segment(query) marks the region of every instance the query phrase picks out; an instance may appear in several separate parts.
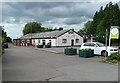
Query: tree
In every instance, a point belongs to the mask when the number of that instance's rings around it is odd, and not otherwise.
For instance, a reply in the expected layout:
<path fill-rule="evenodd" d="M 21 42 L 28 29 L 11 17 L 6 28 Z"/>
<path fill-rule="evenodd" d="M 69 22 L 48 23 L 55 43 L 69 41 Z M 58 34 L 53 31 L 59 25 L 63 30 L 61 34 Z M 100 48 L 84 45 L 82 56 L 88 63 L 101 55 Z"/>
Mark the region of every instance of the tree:
<path fill-rule="evenodd" d="M 59 31 L 64 29 L 61 27 L 60 26 L 58 30 L 59 30 Z"/>
<path fill-rule="evenodd" d="M 6 37 L 5 41 L 11 43 L 12 43 L 12 39 L 10 37 Z"/>
<path fill-rule="evenodd" d="M 51 31 L 62 30 L 64 29 L 61 27 L 59 29 L 55 28 L 56 29 L 50 28 L 41 27 L 42 24 L 37 22 L 30 22 L 26 24 L 25 25 L 23 31 L 23 35 L 25 35 L 31 33 L 45 32 Z"/>
<path fill-rule="evenodd" d="M 42 24 L 37 22 L 29 22 L 31 23 L 27 23 L 24 28 L 23 31 L 23 35 L 25 35 L 31 33 L 43 32 L 44 29 L 42 28 L 41 27 Z"/>
<path fill-rule="evenodd" d="M 12 40 L 8 35 L 7 37 L 7 32 L 5 32 L 3 28 L 0 26 L 0 36 L 2 39 L 0 41 L 4 42 L 8 42 L 11 43 L 12 41 Z"/>
<path fill-rule="evenodd" d="M 7 33 L 3 30 L 2 31 L 2 41 L 5 42 L 6 42 Z"/>
<path fill-rule="evenodd" d="M 82 35 L 94 33 L 93 32 L 92 28 L 93 29 L 91 26 L 92 21 L 88 21 L 85 25 L 84 23 L 84 28 L 79 30 L 78 33 L 78 34 Z"/>
<path fill-rule="evenodd" d="M 93 21 L 88 21 L 84 26 L 86 27 L 82 30 L 84 31 L 85 29 L 87 35 L 88 34 L 96 34 L 96 35 L 100 37 L 96 39 L 98 40 L 97 41 L 101 42 L 105 41 L 105 38 L 102 37 L 106 34 L 105 33 L 107 28 L 109 32 L 110 31 L 110 27 L 113 26 L 120 26 L 120 7 L 119 9 L 118 4 L 112 4 L 112 2 L 111 2 L 107 4 L 106 5 L 104 9 L 102 5 L 100 9 L 100 10 L 95 12 L 94 16 L 93 17 Z M 119 39 L 120 41 L 120 38 Z"/>
<path fill-rule="evenodd" d="M 81 29 L 77 32 L 79 35 L 85 35 L 86 33 L 86 32 L 85 28 Z"/>

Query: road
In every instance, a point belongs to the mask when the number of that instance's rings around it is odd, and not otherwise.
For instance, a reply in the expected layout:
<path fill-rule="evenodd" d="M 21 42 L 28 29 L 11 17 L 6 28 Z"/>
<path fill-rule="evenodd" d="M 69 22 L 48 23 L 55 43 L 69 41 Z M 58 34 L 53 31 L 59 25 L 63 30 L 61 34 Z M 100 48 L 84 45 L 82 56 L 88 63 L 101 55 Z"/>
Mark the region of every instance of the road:
<path fill-rule="evenodd" d="M 0 55 L 0 83 L 2 80 L 2 57 Z"/>
<path fill-rule="evenodd" d="M 11 44 L 10 48 L 6 49 L 5 48 L 5 53 L 4 53 L 2 62 L 3 66 L 2 65 L 3 70 L 2 75 L 2 80 L 5 81 L 117 81 L 118 79 L 118 67 L 117 65 L 113 65 L 100 62 L 98 61 L 100 60 L 99 57 L 89 58 L 82 58 L 77 55 L 73 56 L 69 56 L 62 54 L 56 54 L 48 52 L 35 49 L 32 47 L 22 47 L 12 46 Z"/>

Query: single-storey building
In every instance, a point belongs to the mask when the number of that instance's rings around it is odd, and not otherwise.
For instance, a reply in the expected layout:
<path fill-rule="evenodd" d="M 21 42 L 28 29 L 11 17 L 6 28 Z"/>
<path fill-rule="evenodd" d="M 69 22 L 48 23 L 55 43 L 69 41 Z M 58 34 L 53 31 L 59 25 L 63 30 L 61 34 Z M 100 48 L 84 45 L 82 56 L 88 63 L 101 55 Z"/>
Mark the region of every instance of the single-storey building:
<path fill-rule="evenodd" d="M 83 42 L 83 38 L 79 35 L 72 29 L 68 29 L 70 30 L 66 30 L 54 31 L 48 32 L 34 33 L 25 35 L 17 39 L 14 39 L 14 45 L 23 46 L 40 45 L 48 45 L 46 44 L 51 43 L 52 48 L 53 47 L 60 46 L 80 46 Z"/>

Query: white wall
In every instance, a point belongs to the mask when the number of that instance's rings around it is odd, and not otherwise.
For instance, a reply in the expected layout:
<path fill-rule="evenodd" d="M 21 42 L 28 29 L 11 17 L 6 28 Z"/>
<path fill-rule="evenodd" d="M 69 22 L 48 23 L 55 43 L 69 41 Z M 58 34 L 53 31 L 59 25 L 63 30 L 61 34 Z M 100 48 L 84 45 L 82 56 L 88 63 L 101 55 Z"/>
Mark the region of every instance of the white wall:
<path fill-rule="evenodd" d="M 42 45 L 43 44 L 43 40 L 45 40 L 45 41 L 46 46 L 48 42 L 49 44 L 49 40 L 51 40 L 51 44 L 52 46 L 56 46 L 56 39 L 32 39 L 32 44 L 34 45 Z M 35 44 L 34 43 L 35 40 Z M 39 43 L 39 41 L 40 41 L 40 42 Z"/>
<path fill-rule="evenodd" d="M 73 34 L 69 34 L 68 32 L 62 35 L 56 39 L 35 39 L 32 40 L 32 44 L 34 45 L 34 41 L 35 41 L 35 45 L 42 45 L 43 41 L 41 40 L 45 40 L 45 44 L 49 43 L 49 40 L 51 40 L 51 45 L 54 46 L 71 46 L 71 42 L 72 38 L 74 41 L 74 45 L 81 45 L 83 42 L 83 38 L 74 32 Z M 62 43 L 63 38 L 64 39 L 67 39 L 67 43 Z M 76 43 L 76 39 L 79 39 L 79 43 Z M 40 40 L 40 44 L 38 41 Z"/>
<path fill-rule="evenodd" d="M 56 41 L 57 41 L 57 46 L 71 46 L 71 40 L 74 40 L 74 45 L 81 45 L 83 42 L 83 38 L 74 32 L 73 34 L 69 34 L 68 32 L 66 33 L 65 34 L 60 36 L 61 37 L 58 37 Z M 62 43 L 63 38 L 64 39 L 67 39 L 67 43 Z M 79 43 L 76 43 L 76 39 L 79 39 Z"/>
<path fill-rule="evenodd" d="M 51 39 L 51 44 L 52 46 L 56 46 L 56 39 Z"/>

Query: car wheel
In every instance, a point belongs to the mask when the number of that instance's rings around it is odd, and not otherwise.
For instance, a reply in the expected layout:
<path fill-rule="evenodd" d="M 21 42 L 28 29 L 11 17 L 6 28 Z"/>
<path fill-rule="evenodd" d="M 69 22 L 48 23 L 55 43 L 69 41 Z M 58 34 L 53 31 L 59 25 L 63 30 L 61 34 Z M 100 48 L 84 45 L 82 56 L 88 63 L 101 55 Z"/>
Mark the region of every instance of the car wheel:
<path fill-rule="evenodd" d="M 108 52 L 106 51 L 102 51 L 101 54 L 103 56 L 108 56 Z"/>

